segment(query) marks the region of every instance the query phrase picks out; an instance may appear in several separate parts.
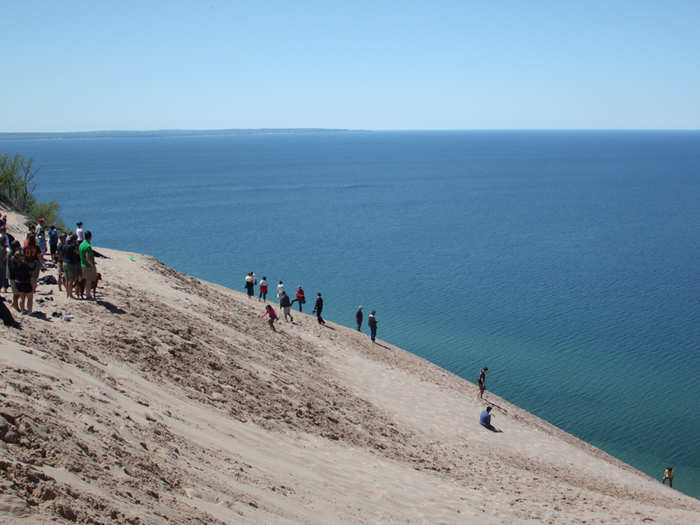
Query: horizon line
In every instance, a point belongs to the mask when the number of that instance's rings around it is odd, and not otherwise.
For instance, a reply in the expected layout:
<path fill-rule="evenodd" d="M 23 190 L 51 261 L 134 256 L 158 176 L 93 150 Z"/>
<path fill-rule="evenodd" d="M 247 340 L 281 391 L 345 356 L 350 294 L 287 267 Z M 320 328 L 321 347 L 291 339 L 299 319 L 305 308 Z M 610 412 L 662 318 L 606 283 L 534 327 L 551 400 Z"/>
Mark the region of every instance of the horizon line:
<path fill-rule="evenodd" d="M 28 135 L 93 134 L 120 133 L 217 133 L 240 132 L 366 132 L 378 131 L 383 132 L 387 131 L 396 132 L 418 132 L 427 131 L 444 132 L 451 131 L 474 132 L 503 132 L 526 131 L 615 131 L 638 132 L 698 132 L 700 128 L 567 128 L 334 128 L 312 127 L 286 127 L 282 128 L 264 127 L 257 128 L 165 128 L 143 129 L 108 129 L 43 131 L 0 131 L 0 135 Z"/>

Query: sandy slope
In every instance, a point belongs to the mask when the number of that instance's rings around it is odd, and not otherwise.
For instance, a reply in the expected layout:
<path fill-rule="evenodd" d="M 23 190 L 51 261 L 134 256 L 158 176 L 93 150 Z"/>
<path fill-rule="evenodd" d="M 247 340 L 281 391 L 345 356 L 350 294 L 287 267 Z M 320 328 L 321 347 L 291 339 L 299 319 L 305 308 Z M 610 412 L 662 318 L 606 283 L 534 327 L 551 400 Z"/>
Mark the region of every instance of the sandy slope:
<path fill-rule="evenodd" d="M 676 492 L 493 395 L 487 396 L 508 412 L 497 412 L 496 424 L 504 433 L 494 434 L 476 424 L 481 409 L 472 384 L 388 344 L 371 346 L 368 337 L 332 323 L 322 329 L 311 316 L 295 314 L 296 325 L 281 323 L 276 334 L 258 317 L 263 307 L 242 294 L 180 274 L 147 256 L 102 249 L 111 259 L 97 261 L 104 279 L 97 302 L 67 301 L 54 284 L 40 286 L 37 307 L 47 319 L 18 316 L 23 329 L 2 328 L 0 355 L 0 437 L 0 519 L 7 523 L 38 523 L 71 520 L 88 523 L 521 523 L 700 523 L 700 502 Z M 73 314 L 72 322 L 50 316 L 52 312 Z"/>

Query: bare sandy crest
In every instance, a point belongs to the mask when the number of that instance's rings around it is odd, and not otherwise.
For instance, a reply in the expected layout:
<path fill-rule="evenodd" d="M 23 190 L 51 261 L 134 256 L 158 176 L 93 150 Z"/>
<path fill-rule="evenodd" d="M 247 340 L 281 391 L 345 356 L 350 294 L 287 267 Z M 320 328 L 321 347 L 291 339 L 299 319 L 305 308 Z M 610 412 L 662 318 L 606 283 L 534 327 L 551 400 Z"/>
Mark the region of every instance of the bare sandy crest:
<path fill-rule="evenodd" d="M 240 293 L 175 272 L 150 257 L 100 248 L 110 259 L 97 259 L 103 278 L 96 302 L 66 300 L 55 285 L 40 285 L 37 306 L 46 319 L 16 315 L 23 329 L 3 328 L 0 356 L 2 413 L 0 417 L 0 518 L 5 523 L 36 523 L 74 521 L 82 523 L 494 523 L 700 523 L 700 504 L 487 392 L 487 398 L 508 411 L 497 411 L 495 423 L 504 433 L 493 434 L 477 425 L 482 406 L 476 398 L 474 385 L 390 344 L 371 345 L 368 336 L 330 322 L 321 328 L 311 316 L 294 313 L 295 325 L 280 322 L 274 334 L 260 317 L 262 304 Z M 52 312 L 74 315 L 70 322 L 51 316 Z"/>

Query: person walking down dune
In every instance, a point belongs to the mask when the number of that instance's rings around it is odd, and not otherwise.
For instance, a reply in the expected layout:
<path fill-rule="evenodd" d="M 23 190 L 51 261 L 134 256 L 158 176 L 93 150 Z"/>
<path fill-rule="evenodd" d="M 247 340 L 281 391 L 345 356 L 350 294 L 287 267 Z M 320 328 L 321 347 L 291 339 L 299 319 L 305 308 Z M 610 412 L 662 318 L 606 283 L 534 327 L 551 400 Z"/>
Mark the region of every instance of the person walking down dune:
<path fill-rule="evenodd" d="M 268 291 L 268 282 L 266 276 L 263 276 L 259 284 L 259 294 L 258 301 L 265 301 L 266 303 L 266 298 Z"/>
<path fill-rule="evenodd" d="M 376 339 L 377 328 L 378 322 L 376 318 L 376 312 L 377 311 L 373 310 L 368 317 L 368 325 L 370 329 L 371 340 L 374 344 Z"/>
<path fill-rule="evenodd" d="M 301 285 L 299 285 L 296 291 L 295 295 L 296 295 L 295 299 L 291 301 L 292 306 L 296 301 L 298 303 L 298 307 L 300 312 L 302 312 L 302 306 L 305 302 L 305 294 L 303 289 Z"/>
<path fill-rule="evenodd" d="M 263 317 L 268 316 L 268 323 L 270 327 L 273 331 L 276 331 L 274 326 L 274 322 L 279 319 L 277 315 L 272 306 L 272 305 L 268 304 L 267 303 L 266 308 L 265 312 L 260 316 Z"/>
<path fill-rule="evenodd" d="M 283 312 L 285 321 L 291 321 L 293 324 L 293 318 L 290 312 L 291 308 L 291 302 L 289 297 L 284 290 L 282 290 L 279 302 L 281 308 Z"/>
<path fill-rule="evenodd" d="M 361 328 L 363 320 L 363 307 L 359 306 L 356 312 L 355 316 L 357 328 L 358 331 L 361 331 Z"/>
<path fill-rule="evenodd" d="M 317 295 L 317 297 L 314 308 L 312 312 L 316 314 L 318 323 L 325 326 L 325 322 L 322 316 L 323 304 L 323 300 L 320 291 Z"/>

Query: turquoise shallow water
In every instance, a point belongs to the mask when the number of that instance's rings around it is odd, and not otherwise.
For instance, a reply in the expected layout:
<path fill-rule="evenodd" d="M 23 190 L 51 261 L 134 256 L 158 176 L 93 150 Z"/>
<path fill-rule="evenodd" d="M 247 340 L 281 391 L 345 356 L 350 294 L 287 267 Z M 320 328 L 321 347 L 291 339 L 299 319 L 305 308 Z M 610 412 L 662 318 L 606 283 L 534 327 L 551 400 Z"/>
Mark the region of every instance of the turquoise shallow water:
<path fill-rule="evenodd" d="M 60 201 L 66 221 L 84 220 L 100 245 L 152 254 L 182 271 L 241 290 L 245 272 L 252 270 L 293 287 L 302 282 L 309 297 L 322 290 L 328 318 L 351 326 L 357 304 L 379 311 L 380 336 L 474 382 L 481 366 L 489 366 L 489 389 L 657 478 L 668 464 L 677 468 L 676 487 L 689 494 L 700 497 L 700 421 L 697 416 L 700 392 L 700 132 L 375 132 L 306 134 L 46 140 L 0 140 L 0 151 L 35 157 L 39 197 Z"/>

